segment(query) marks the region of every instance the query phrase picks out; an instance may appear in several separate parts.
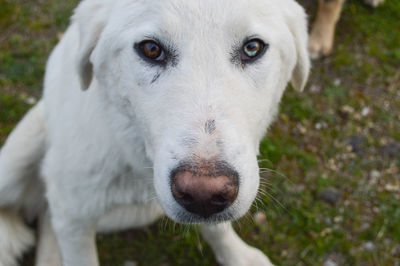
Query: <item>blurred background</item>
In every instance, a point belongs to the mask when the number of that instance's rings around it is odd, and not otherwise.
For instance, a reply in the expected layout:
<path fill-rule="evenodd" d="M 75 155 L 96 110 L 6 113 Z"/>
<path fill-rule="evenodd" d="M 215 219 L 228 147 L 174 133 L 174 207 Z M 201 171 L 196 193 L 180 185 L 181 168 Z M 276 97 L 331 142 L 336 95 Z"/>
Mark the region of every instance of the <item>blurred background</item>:
<path fill-rule="evenodd" d="M 375 10 L 356 0 L 350 0 L 345 3 L 342 16 L 338 24 L 334 50 L 331 56 L 314 62 L 311 78 L 303 94 L 288 88 L 282 102 L 280 115 L 270 129 L 261 146 L 260 162 L 262 181 L 259 197 L 249 215 L 234 224 L 238 232 L 248 243 L 261 249 L 278 265 L 400 265 L 400 0 L 388 0 Z M 0 0 L 0 146 L 26 111 L 36 103 L 41 95 L 44 70 L 47 57 L 68 24 L 69 18 L 78 1 L 36 0 Z M 152 227 L 109 235 L 99 235 L 97 240 L 101 265 L 217 265 L 210 249 L 200 237 L 197 228 L 179 226 L 165 219 Z M 311 21 L 315 16 L 317 0 L 301 0 L 302 5 L 306 7 Z M 33 253 L 26 256 L 23 265 L 33 265 Z"/>

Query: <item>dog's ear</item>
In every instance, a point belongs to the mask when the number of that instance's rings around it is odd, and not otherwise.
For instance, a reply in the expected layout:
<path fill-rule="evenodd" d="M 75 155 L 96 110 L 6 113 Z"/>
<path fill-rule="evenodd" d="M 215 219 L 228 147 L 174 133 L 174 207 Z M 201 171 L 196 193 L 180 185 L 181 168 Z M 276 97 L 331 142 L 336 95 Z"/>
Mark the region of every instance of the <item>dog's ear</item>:
<path fill-rule="evenodd" d="M 307 82 L 311 64 L 308 49 L 307 17 L 305 12 L 303 8 L 297 3 L 293 0 L 284 0 L 287 4 L 283 11 L 286 21 L 295 41 L 297 61 L 292 75 L 291 83 L 294 88 L 300 91 L 302 91 Z"/>
<path fill-rule="evenodd" d="M 110 1 L 106 0 L 87 0 L 82 2 L 76 9 L 73 17 L 72 18 L 72 23 L 77 24 L 79 29 L 79 49 L 76 60 L 76 69 L 77 69 L 81 87 L 82 90 L 86 90 L 90 86 L 93 76 L 93 66 L 90 60 L 90 57 L 108 20 L 110 9 L 108 5 Z"/>

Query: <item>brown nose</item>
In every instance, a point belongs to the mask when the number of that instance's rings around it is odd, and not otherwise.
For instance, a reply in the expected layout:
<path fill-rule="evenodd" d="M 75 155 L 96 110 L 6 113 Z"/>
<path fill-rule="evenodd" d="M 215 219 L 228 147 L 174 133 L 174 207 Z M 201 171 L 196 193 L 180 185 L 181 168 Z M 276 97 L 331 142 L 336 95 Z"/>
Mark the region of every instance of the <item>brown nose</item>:
<path fill-rule="evenodd" d="M 222 211 L 232 204 L 236 198 L 238 193 L 238 174 L 225 163 L 217 162 L 204 162 L 194 165 L 190 164 L 186 164 L 175 169 L 172 173 L 172 181 L 171 185 L 172 193 L 176 201 L 189 212 L 197 214 L 205 218 L 207 218 L 214 214 Z"/>

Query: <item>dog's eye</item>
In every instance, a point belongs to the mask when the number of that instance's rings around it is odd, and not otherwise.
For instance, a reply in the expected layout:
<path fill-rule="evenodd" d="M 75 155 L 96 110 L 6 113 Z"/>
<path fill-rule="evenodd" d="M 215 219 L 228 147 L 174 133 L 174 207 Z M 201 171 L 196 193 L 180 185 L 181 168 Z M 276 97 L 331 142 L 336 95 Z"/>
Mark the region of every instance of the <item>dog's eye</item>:
<path fill-rule="evenodd" d="M 266 46 L 263 41 L 262 41 L 258 39 L 252 39 L 245 43 L 242 48 L 241 59 L 244 63 L 254 60 L 258 57 L 263 54 L 263 50 L 264 51 Z"/>
<path fill-rule="evenodd" d="M 166 58 L 165 53 L 163 49 L 159 44 L 154 41 L 150 40 L 140 42 L 137 48 L 140 54 L 147 59 L 151 60 L 152 61 L 161 63 L 165 62 Z"/>

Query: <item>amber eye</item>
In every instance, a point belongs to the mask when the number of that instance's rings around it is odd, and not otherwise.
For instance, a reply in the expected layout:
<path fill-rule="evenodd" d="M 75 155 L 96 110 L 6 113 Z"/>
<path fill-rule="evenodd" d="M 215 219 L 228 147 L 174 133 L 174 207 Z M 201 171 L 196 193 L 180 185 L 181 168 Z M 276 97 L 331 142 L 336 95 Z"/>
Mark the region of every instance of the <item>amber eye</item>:
<path fill-rule="evenodd" d="M 261 55 L 264 50 L 265 44 L 261 40 L 257 39 L 252 39 L 244 44 L 242 50 L 242 61 L 250 61 L 256 58 L 260 55 Z"/>
<path fill-rule="evenodd" d="M 142 56 L 152 61 L 161 63 L 165 61 L 166 57 L 163 49 L 159 44 L 154 41 L 150 40 L 145 40 L 147 41 L 143 41 L 138 45 L 138 49 Z"/>

